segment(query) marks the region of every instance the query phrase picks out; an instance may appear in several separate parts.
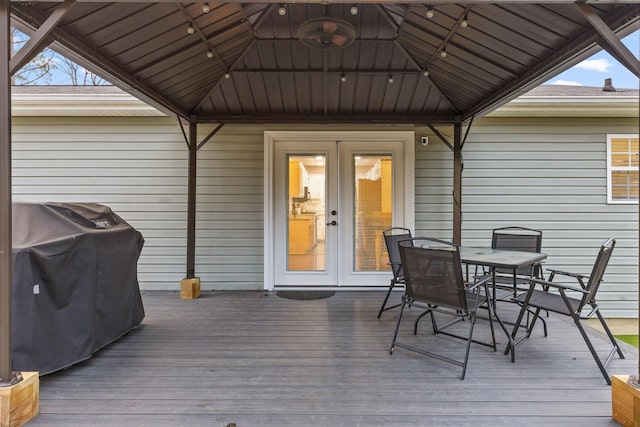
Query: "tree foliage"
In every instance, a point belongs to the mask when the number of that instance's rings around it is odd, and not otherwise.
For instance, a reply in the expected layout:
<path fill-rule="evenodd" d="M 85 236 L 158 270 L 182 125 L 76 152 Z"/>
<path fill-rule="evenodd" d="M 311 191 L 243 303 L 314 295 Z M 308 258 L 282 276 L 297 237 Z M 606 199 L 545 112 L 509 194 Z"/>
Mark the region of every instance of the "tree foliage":
<path fill-rule="evenodd" d="M 12 78 L 12 83 L 19 85 L 45 85 L 49 84 L 64 85 L 108 85 L 109 83 L 104 79 L 72 61 L 48 48 L 46 48 L 37 55 L 28 63 L 19 70 Z M 13 28 L 12 29 L 11 35 L 12 39 L 12 46 L 14 54 L 29 40 L 28 36 Z"/>
<path fill-rule="evenodd" d="M 13 83 L 21 85 L 39 84 L 49 84 L 52 76 L 51 72 L 54 66 L 53 51 L 45 50 L 40 53 L 28 63 L 20 69 L 17 73 L 13 75 Z M 12 46 L 14 54 L 28 41 L 28 37 L 22 33 L 12 28 L 11 34 Z"/>

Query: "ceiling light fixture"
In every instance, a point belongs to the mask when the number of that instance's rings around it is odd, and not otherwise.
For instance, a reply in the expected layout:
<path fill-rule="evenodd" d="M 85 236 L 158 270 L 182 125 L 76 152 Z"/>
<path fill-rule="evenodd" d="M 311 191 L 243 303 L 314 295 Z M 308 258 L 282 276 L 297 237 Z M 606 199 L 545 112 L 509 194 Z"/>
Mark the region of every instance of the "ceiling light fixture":
<path fill-rule="evenodd" d="M 440 53 L 440 56 L 443 58 L 447 57 L 448 54 L 446 50 L 446 46 L 445 49 L 444 47 Z"/>
<path fill-rule="evenodd" d="M 394 79 L 392 75 L 391 74 L 388 78 L 388 83 L 390 84 L 394 82 Z"/>
<path fill-rule="evenodd" d="M 347 81 L 347 79 L 346 75 L 342 74 L 340 78 L 340 81 L 343 83 Z"/>
<path fill-rule="evenodd" d="M 429 19 L 433 18 L 434 14 L 434 11 L 432 7 L 430 6 L 428 6 L 428 8 L 426 12 L 426 17 Z"/>
<path fill-rule="evenodd" d="M 422 71 L 422 75 L 425 77 L 428 77 L 429 76 L 429 72 L 427 68 L 425 67 Z"/>
<path fill-rule="evenodd" d="M 231 78 L 231 74 L 228 72 L 227 71 L 224 75 L 225 80 L 226 79 L 230 79 Z"/>
<path fill-rule="evenodd" d="M 209 4 L 206 1 L 203 5 L 202 10 L 204 13 L 208 13 L 210 10 Z"/>
<path fill-rule="evenodd" d="M 206 56 L 211 59 L 211 57 L 212 59 L 214 55 L 212 51 L 207 51 Z"/>
<path fill-rule="evenodd" d="M 278 10 L 278 14 L 281 16 L 285 16 L 287 13 L 287 8 L 283 5 L 281 5 Z"/>
<path fill-rule="evenodd" d="M 187 33 L 190 34 L 194 34 L 195 30 L 196 29 L 192 26 L 194 25 L 188 24 L 187 28 L 186 29 Z"/>
<path fill-rule="evenodd" d="M 468 15 L 469 14 L 465 13 L 464 17 L 460 24 L 462 28 L 464 28 L 468 27 Z"/>
<path fill-rule="evenodd" d="M 357 5 L 353 5 L 350 9 L 350 13 L 355 16 L 356 15 L 358 14 L 358 9 Z"/>

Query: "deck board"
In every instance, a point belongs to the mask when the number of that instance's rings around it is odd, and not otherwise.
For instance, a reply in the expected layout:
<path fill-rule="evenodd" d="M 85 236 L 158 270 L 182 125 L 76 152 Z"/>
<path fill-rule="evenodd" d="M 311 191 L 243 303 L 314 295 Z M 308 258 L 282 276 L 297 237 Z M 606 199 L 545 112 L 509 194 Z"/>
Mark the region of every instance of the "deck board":
<path fill-rule="evenodd" d="M 142 293 L 146 314 L 143 325 L 95 354 L 92 358 L 63 371 L 40 377 L 40 414 L 28 425 L 41 426 L 224 426 L 233 422 L 238 426 L 448 426 L 485 425 L 594 426 L 618 425 L 611 419 L 611 393 L 575 327 L 563 319 L 549 317 L 549 337 L 543 337 L 541 329 L 517 348 L 515 365 L 502 353 L 506 340 L 500 329 L 496 328 L 500 351 L 473 346 L 465 381 L 459 381 L 460 368 L 399 348 L 388 354 L 398 310 L 385 311 L 381 320 L 376 318 L 383 292 L 339 292 L 331 298 L 308 301 L 287 300 L 266 292 L 204 292 L 198 300 L 180 300 L 178 292 L 147 291 Z M 412 336 L 412 321 L 420 311 L 410 309 L 401 327 L 401 339 L 461 357 L 463 349 L 454 339 L 432 336 L 428 320 L 422 321 L 418 337 Z M 614 358 L 608 367 L 611 374 L 634 374 L 638 361 L 638 350 L 622 342 L 626 360 Z M 607 352 L 606 341 L 601 333 L 590 329 L 596 349 Z M 479 319 L 476 329 L 478 338 L 488 338 L 488 322 Z M 505 303 L 499 306 L 504 319 L 515 317 L 515 307 Z"/>

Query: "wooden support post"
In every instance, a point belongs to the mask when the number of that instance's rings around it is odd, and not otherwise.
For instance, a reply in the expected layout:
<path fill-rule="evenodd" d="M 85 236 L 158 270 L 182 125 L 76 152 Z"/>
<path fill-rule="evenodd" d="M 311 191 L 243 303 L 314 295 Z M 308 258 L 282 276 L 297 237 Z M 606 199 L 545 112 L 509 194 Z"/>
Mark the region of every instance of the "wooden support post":
<path fill-rule="evenodd" d="M 189 151 L 188 164 L 188 184 L 187 229 L 186 268 L 186 276 L 181 282 L 180 295 L 182 299 L 188 299 L 199 298 L 200 294 L 200 278 L 195 276 L 195 251 L 196 229 L 196 214 L 197 154 L 198 149 L 197 138 L 197 121 L 192 117 L 189 122 L 189 134 L 188 147 Z"/>
<path fill-rule="evenodd" d="M 189 145 L 188 168 L 188 179 L 187 234 L 187 258 L 186 262 L 187 266 L 186 277 L 188 279 L 193 278 L 195 274 L 195 256 L 196 202 L 197 168 L 197 122 L 191 118 L 189 125 Z"/>
<path fill-rule="evenodd" d="M 463 170 L 462 149 L 462 124 L 458 122 L 454 124 L 454 146 L 453 183 L 453 243 L 457 245 L 461 244 L 462 210 L 462 174 Z"/>
<path fill-rule="evenodd" d="M 624 426 L 640 427 L 640 389 L 629 383 L 629 376 L 625 375 L 613 375 L 612 380 L 612 415 L 615 421 Z"/>
<path fill-rule="evenodd" d="M 186 278 L 181 281 L 181 288 L 180 295 L 181 299 L 192 299 L 200 297 L 200 277 L 195 277 L 193 278 Z"/>
<path fill-rule="evenodd" d="M 39 376 L 37 372 L 16 373 L 12 371 L 12 270 L 13 266 L 12 247 L 12 183 L 11 160 L 11 74 L 9 70 L 9 59 L 11 55 L 10 36 L 10 1 L 0 0 L 0 426 L 21 426 L 36 416 L 39 408 Z"/>
<path fill-rule="evenodd" d="M 38 414 L 39 408 L 39 376 L 37 372 L 23 372 L 21 381 L 9 387 L 0 387 L 0 426 L 5 427 L 22 426 L 32 419 Z"/>
<path fill-rule="evenodd" d="M 11 323 L 12 295 L 12 198 L 11 145 L 11 80 L 9 71 L 10 45 L 10 2 L 0 0 L 0 383 L 6 385 L 12 383 L 11 342 L 12 327 Z"/>

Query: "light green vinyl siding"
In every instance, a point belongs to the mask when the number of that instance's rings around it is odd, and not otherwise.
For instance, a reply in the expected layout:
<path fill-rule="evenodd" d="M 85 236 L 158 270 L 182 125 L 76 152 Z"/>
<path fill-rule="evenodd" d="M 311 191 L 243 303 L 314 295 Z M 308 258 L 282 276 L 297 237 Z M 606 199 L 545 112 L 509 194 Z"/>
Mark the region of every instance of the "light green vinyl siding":
<path fill-rule="evenodd" d="M 483 119 L 475 124 L 464 147 L 463 202 L 463 245 L 486 245 L 490 243 L 490 230 L 496 227 L 515 225 L 543 230 L 542 250 L 549 255 L 546 267 L 589 274 L 600 246 L 609 237 L 616 238 L 617 244 L 599 292 L 599 301 L 605 315 L 611 317 L 637 317 L 638 263 L 638 205 L 607 205 L 607 185 L 606 146 L 608 133 L 637 133 L 637 119 L 520 119 Z"/>
<path fill-rule="evenodd" d="M 446 240 L 451 240 L 453 219 L 452 213 L 453 171 L 453 152 L 434 135 L 430 135 L 427 148 L 417 143 L 415 150 L 415 235 L 439 238 Z M 430 134 L 427 129 L 419 129 L 415 134 L 420 135 Z"/>
<path fill-rule="evenodd" d="M 143 234 L 145 243 L 138 265 L 140 285 L 144 289 L 179 289 L 179 283 L 186 273 L 186 242 L 187 168 L 188 150 L 177 121 L 166 118 L 87 118 L 79 117 L 33 118 L 15 117 L 13 121 L 12 151 L 13 197 L 16 201 L 96 202 L 107 205 Z M 198 183 L 196 275 L 201 277 L 204 289 L 261 289 L 263 285 L 262 187 L 263 173 L 262 132 L 254 129 L 251 133 L 227 136 L 222 132 L 198 152 Z M 213 127 L 202 126 L 199 130 L 199 140 L 203 139 Z"/>
<path fill-rule="evenodd" d="M 196 226 L 196 275 L 200 277 L 204 287 L 210 289 L 248 289 L 259 290 L 264 288 L 263 261 L 264 244 L 263 231 L 263 175 L 263 131 L 258 127 L 227 126 L 198 151 L 197 207 Z M 206 136 L 212 128 L 203 127 L 199 129 L 200 140 Z"/>
<path fill-rule="evenodd" d="M 489 246 L 493 227 L 517 225 L 543 230 L 543 251 L 549 255 L 547 266 L 588 274 L 600 244 L 609 236 L 618 240 L 600 296 L 604 314 L 610 317 L 633 317 L 637 316 L 638 262 L 638 206 L 606 204 L 606 134 L 637 132 L 637 119 L 488 118 L 475 121 L 464 147 L 462 244 Z M 142 289 L 178 289 L 186 267 L 187 147 L 176 120 L 159 117 L 55 117 L 13 117 L 13 200 L 44 201 L 86 201 L 106 204 L 145 235 L 146 242 L 139 263 L 139 277 Z M 264 176 L 263 131 L 268 130 L 327 130 L 325 126 L 261 126 L 227 125 L 198 151 L 197 171 L 196 275 L 201 278 L 203 289 L 263 289 L 263 184 Z M 415 131 L 417 137 L 429 135 L 429 146 L 415 145 L 415 235 L 452 239 L 452 206 L 453 154 L 427 127 L 401 128 Z M 199 140 L 203 139 L 214 126 L 199 127 Z M 342 126 L 349 130 L 372 130 L 371 126 Z M 438 127 L 446 135 L 452 135 L 452 128 Z M 378 127 L 382 130 L 398 130 L 398 127 Z"/>

